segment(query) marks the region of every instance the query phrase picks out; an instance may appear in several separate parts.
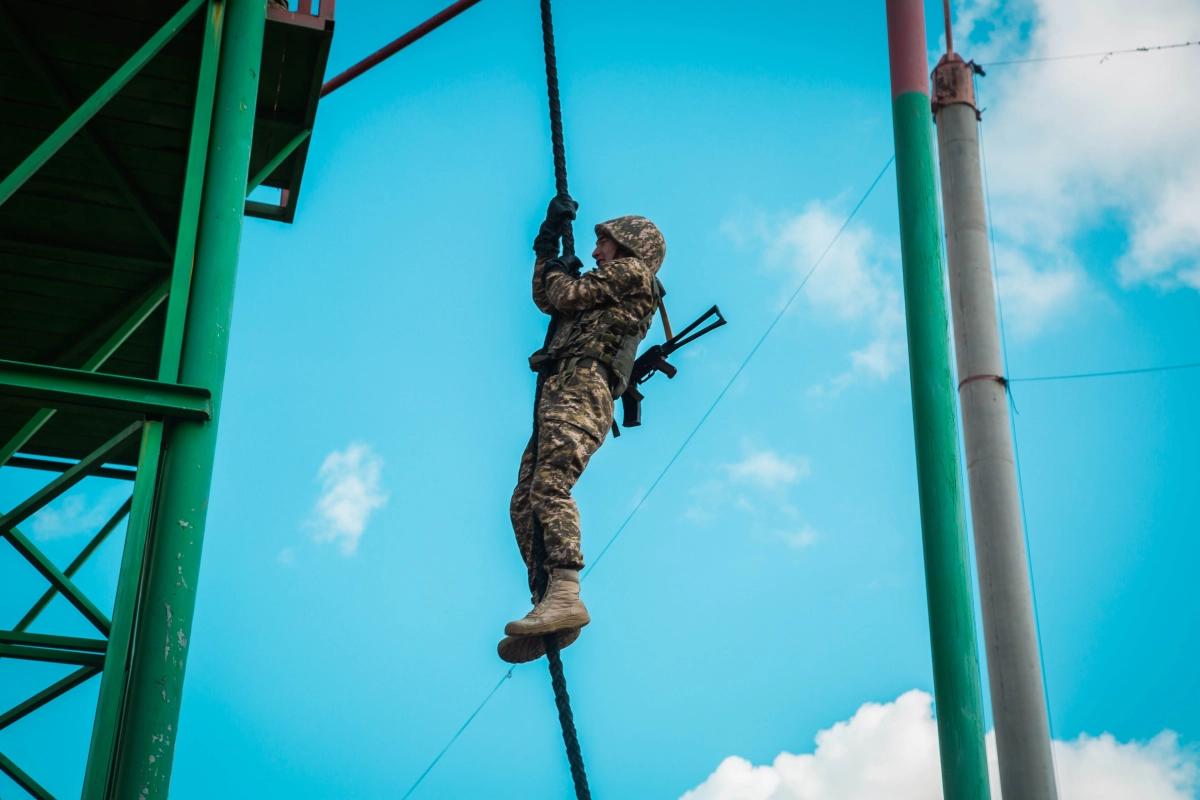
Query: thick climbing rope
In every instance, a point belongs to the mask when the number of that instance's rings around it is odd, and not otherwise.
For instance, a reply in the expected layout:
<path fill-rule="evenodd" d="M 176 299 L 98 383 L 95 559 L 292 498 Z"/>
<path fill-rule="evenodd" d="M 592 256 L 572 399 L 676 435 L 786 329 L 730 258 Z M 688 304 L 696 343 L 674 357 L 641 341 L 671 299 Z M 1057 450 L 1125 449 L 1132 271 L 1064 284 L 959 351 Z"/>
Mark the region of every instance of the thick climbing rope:
<path fill-rule="evenodd" d="M 574 722 L 556 632 L 544 637 L 550 675 L 577 800 L 592 800 Z M 550 0 L 541 0 L 541 14 L 547 81 L 551 134 L 556 190 L 561 195 L 568 194 L 566 165 Z M 533 516 L 534 539 L 533 546 L 536 569 L 535 588 L 539 601 L 544 596 L 548 583 L 548 576 L 543 568 L 546 557 L 544 534 L 540 520 L 534 511 Z M 541 400 L 546 371 L 544 366 L 537 378 L 533 418 L 532 445 L 533 462 L 536 466 L 539 431 L 537 411 Z M 575 254 L 571 221 L 566 220 L 561 231 L 564 258 Z M 556 314 L 551 316 L 544 347 L 549 347 L 557 329 L 558 319 Z"/>

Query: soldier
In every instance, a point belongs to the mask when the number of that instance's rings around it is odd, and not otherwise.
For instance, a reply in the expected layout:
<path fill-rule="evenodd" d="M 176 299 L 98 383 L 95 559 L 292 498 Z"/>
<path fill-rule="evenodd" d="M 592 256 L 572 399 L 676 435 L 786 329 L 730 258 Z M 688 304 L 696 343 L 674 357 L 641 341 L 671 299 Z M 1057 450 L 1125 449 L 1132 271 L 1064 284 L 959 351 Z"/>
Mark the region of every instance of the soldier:
<path fill-rule="evenodd" d="M 581 274 L 582 263 L 575 257 L 558 258 L 562 225 L 575 218 L 576 203 L 564 194 L 553 199 L 534 245 L 533 301 L 542 312 L 559 316 L 551 344 L 529 359 L 546 374 L 538 408 L 536 454 L 532 438 L 524 453 L 509 511 L 535 605 L 524 618 L 509 623 L 497 649 L 502 659 L 513 664 L 534 660 L 545 653 L 543 635 L 557 633 L 561 648 L 573 643 L 590 618 L 579 596 L 579 572 L 583 567 L 578 510 L 570 492 L 613 424 L 614 400 L 626 390 L 638 346 L 651 325 L 662 291 L 656 275 L 665 258 L 665 241 L 655 224 L 640 216 L 625 216 L 596 225 L 595 269 Z M 542 601 L 537 603 L 533 521 L 535 513 L 542 527 L 548 585 Z"/>

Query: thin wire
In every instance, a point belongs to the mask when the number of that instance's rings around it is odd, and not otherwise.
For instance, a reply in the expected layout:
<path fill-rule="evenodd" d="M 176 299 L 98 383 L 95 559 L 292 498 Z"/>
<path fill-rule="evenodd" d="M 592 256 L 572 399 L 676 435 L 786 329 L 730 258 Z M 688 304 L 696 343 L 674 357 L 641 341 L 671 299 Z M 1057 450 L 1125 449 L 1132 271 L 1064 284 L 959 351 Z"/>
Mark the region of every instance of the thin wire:
<path fill-rule="evenodd" d="M 497 684 L 464 723 L 403 796 L 401 800 L 406 800 L 411 795 L 469 725 L 507 680 L 512 677 L 513 669 L 509 669 Z"/>
<path fill-rule="evenodd" d="M 1011 380 L 1005 379 L 1005 393 L 1008 400 L 1011 433 L 1014 452 L 1014 463 L 1018 485 L 1018 497 L 1020 505 L 1034 617 L 1043 690 L 1046 705 L 1047 721 L 1051 740 L 1050 755 L 1056 787 L 1062 785 L 1053 744 L 1054 736 L 1054 723 L 1050 704 L 1048 680 L 1046 672 L 1043 642 L 1030 542 L 1016 422 L 1017 411 L 1010 384 Z M 987 215 L 988 231 L 994 274 L 999 275 L 988 177 L 986 151 L 982 118 L 980 116 L 978 126 Z M 995 283 L 1004 375 L 1008 375 L 1009 364 L 1000 286 L 998 276 Z M 980 97 L 977 77 L 975 81 L 976 96 Z"/>
<path fill-rule="evenodd" d="M 1117 376 L 1188 369 L 1200 368 L 1200 362 L 1172 365 L 1102 372 L 1017 378 L 1008 378 L 1009 382 L 1027 382 L 1050 381 L 1078 379 Z"/>
<path fill-rule="evenodd" d="M 981 66 L 988 67 L 1017 64 L 1087 58 L 1102 57 L 1100 63 L 1115 55 L 1130 54 L 1181 48 L 1200 45 L 1200 41 L 1189 41 L 1175 44 L 1140 47 L 1122 50 L 1117 50 L 1071 55 L 1041 57 L 990 62 L 982 63 Z"/>
<path fill-rule="evenodd" d="M 894 161 L 894 154 L 884 166 L 833 238 L 780 311 L 702 417 L 646 492 L 581 577 L 585 578 L 610 548 L 691 441 L 739 376 L 802 290 L 807 282 L 860 209 Z M 419 785 L 511 675 L 514 669 L 510 669 L 485 698 L 401 799 L 406 800 Z"/>
<path fill-rule="evenodd" d="M 808 281 L 866 201 L 895 159 L 894 154 L 886 163 L 825 249 L 735 372 L 656 478 L 597 556 L 582 574 L 581 579 L 586 577 L 598 564 L 659 484 L 701 428 L 796 299 Z"/>

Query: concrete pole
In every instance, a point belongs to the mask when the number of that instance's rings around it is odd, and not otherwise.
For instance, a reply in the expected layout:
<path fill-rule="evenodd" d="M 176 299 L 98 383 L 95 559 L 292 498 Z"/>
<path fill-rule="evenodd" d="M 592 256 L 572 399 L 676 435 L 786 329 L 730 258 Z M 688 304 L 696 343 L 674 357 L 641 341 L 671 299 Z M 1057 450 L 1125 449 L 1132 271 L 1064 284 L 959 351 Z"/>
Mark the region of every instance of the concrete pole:
<path fill-rule="evenodd" d="M 1003 796 L 1020 800 L 1057 800 L 1047 711 L 1004 377 L 984 200 L 972 68 L 953 52 L 942 58 L 934 73 L 934 107 L 938 138 L 953 322 L 969 485 L 989 677 Z"/>
<path fill-rule="evenodd" d="M 988 800 L 990 793 L 984 739 L 982 697 L 969 571 L 946 302 L 938 217 L 923 0 L 886 0 L 904 291 L 920 510 L 943 794 L 944 800 Z"/>

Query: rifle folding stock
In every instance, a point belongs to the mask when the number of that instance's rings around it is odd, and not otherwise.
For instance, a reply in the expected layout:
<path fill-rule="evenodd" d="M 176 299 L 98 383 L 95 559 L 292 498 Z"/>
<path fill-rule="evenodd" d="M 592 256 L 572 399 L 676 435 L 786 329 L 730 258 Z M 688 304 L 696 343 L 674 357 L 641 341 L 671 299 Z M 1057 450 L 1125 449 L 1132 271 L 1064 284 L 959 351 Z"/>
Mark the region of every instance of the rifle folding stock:
<path fill-rule="evenodd" d="M 679 369 L 667 361 L 667 357 L 683 346 L 726 324 L 718 306 L 714 305 L 700 317 L 673 337 L 660 345 L 654 345 L 637 358 L 634 364 L 628 388 L 621 397 L 623 412 L 623 427 L 636 427 L 641 425 L 641 401 L 645 398 L 637 387 L 651 378 L 656 372 L 662 372 L 670 379 L 675 377 Z M 717 317 L 716 321 L 696 331 L 704 322 L 713 316 Z"/>

